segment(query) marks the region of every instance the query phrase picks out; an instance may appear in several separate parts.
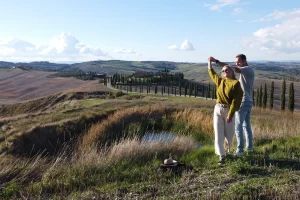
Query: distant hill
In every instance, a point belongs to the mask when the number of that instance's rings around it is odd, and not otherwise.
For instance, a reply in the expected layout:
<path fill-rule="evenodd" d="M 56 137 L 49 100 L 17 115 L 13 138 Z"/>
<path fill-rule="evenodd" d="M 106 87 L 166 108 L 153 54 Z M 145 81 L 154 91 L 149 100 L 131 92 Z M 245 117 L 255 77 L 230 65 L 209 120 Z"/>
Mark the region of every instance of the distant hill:
<path fill-rule="evenodd" d="M 99 60 L 95 61 L 92 61 L 70 64 L 51 63 L 46 61 L 30 62 L 29 63 L 21 62 L 17 63 L 0 61 L 0 69 L 7 69 L 15 67 L 23 69 L 28 69 L 48 71 L 75 71 L 80 70 L 86 72 L 91 72 L 89 71 L 110 75 L 117 73 L 131 74 L 137 71 L 141 71 L 156 72 L 165 69 L 172 71 L 176 71 L 184 73 L 185 77 L 186 78 L 201 82 L 202 81 L 208 81 L 207 71 L 207 63 L 194 63 L 180 62 L 158 61 L 134 61 L 112 60 L 106 61 Z M 249 61 L 249 65 L 253 66 L 256 72 L 256 78 L 281 79 L 286 78 L 287 80 L 296 81 L 300 81 L 300 61 L 284 61 L 280 62 L 270 61 Z M 220 66 L 215 66 L 216 71 L 221 71 Z M 230 65 L 235 65 L 235 63 L 229 62 Z"/>
<path fill-rule="evenodd" d="M 65 64 L 51 63 L 47 61 L 41 61 L 25 63 L 26 62 L 20 62 L 16 63 L 10 62 L 6 62 L 0 61 L 0 69 L 9 69 L 15 67 L 15 68 L 28 69 L 39 70 L 48 71 L 52 71 L 69 70 L 74 69 L 72 65 L 68 64 Z"/>

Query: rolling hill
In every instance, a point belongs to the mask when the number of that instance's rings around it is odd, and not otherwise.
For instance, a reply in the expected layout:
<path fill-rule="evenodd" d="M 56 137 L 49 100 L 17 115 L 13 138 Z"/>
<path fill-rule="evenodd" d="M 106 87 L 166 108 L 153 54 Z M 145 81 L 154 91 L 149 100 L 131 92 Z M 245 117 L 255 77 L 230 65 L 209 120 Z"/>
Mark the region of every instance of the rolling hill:
<path fill-rule="evenodd" d="M 51 63 L 45 61 L 25 63 L 0 62 L 0 80 L 1 82 L 0 103 L 15 103 L 23 100 L 27 100 L 31 98 L 35 98 L 51 94 L 73 88 L 84 87 L 90 83 L 74 79 L 66 79 L 62 78 L 58 79 L 49 79 L 48 75 L 50 75 L 58 71 L 76 71 L 104 73 L 109 76 L 115 73 L 123 74 L 131 74 L 137 71 L 157 72 L 164 69 L 167 69 L 173 72 L 182 72 L 186 79 L 192 80 L 197 82 L 206 83 L 211 82 L 207 73 L 207 63 L 201 63 L 172 62 L 164 61 L 133 61 L 111 60 L 107 61 L 97 60 L 98 61 L 93 61 L 70 64 Z M 298 61 L 281 62 L 265 61 L 250 61 L 249 63 L 255 70 L 256 75 L 255 90 L 266 83 L 269 88 L 272 81 L 275 83 L 275 102 L 277 109 L 280 103 L 280 91 L 283 78 L 287 79 L 287 89 L 291 81 L 295 82 L 295 90 L 296 108 L 299 109 L 300 105 L 297 101 L 300 97 L 300 88 L 300 62 Z M 31 77 L 38 76 L 35 78 L 29 78 L 25 81 L 26 76 L 25 71 Z M 214 65 L 214 68 L 219 72 L 221 71 L 221 67 Z M 24 70 L 14 70 L 8 73 L 9 70 L 14 68 L 19 68 Z M 34 80 L 37 79 L 37 82 L 30 84 L 26 84 L 26 83 Z M 41 83 L 44 81 L 47 81 L 51 84 Z M 235 65 L 231 61 L 230 65 Z"/>

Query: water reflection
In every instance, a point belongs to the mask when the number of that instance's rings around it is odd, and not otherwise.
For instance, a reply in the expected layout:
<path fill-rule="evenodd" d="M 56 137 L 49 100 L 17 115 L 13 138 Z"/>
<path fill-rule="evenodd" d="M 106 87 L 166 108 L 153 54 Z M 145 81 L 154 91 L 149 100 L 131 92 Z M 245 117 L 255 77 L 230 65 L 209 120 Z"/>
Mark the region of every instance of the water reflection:
<path fill-rule="evenodd" d="M 148 142 L 152 141 L 167 142 L 173 142 L 176 137 L 177 136 L 173 133 L 169 133 L 165 132 L 167 133 L 147 133 L 147 134 L 143 136 L 141 140 L 144 141 L 150 141 Z"/>

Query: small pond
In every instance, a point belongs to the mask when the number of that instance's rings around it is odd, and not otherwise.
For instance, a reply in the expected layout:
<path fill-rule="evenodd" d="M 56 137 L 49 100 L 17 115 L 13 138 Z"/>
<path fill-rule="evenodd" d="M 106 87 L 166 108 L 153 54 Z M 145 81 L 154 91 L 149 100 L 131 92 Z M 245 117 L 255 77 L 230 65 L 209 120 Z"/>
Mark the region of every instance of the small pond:
<path fill-rule="evenodd" d="M 143 136 L 141 140 L 144 141 L 152 141 L 169 142 L 173 142 L 173 141 L 176 137 L 177 135 L 173 133 L 165 132 L 161 132 L 163 133 L 148 133 Z"/>

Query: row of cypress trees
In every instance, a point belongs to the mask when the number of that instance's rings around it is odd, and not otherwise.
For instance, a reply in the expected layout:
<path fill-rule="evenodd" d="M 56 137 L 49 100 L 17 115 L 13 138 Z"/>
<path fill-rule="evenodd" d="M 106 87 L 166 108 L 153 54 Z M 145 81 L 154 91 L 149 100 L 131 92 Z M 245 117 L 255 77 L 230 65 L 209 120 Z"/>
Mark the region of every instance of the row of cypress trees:
<path fill-rule="evenodd" d="M 184 79 L 183 73 L 178 72 L 172 73 L 166 69 L 160 72 L 155 74 L 146 72 L 142 75 L 135 76 L 137 74 L 128 75 L 115 73 L 110 79 L 110 82 L 113 87 L 120 89 L 126 90 L 128 93 L 133 91 L 143 93 L 145 88 L 147 94 L 152 92 L 156 94 L 161 92 L 162 95 L 167 93 L 168 95 L 171 94 L 182 96 L 189 96 L 209 98 L 216 99 L 216 90 L 215 86 L 211 86 L 210 84 L 202 84 Z M 104 80 L 104 85 L 107 85 L 107 79 Z"/>
<path fill-rule="evenodd" d="M 216 90 L 215 86 L 200 84 L 191 82 L 185 79 L 182 73 L 171 73 L 167 70 L 162 70 L 159 76 L 148 75 L 142 78 L 137 78 L 131 75 L 131 76 L 124 75 L 118 74 L 114 74 L 111 79 L 112 86 L 117 88 L 125 86 L 126 90 L 132 92 L 134 86 L 136 93 L 139 87 L 141 94 L 145 88 L 148 94 L 152 90 L 157 95 L 159 87 L 162 95 L 167 93 L 169 95 L 170 93 L 181 96 L 199 96 L 207 98 L 216 99 Z M 253 89 L 253 102 L 255 106 L 265 109 L 268 108 L 272 110 L 274 106 L 274 83 L 272 80 L 270 87 L 269 95 L 268 90 L 267 84 L 261 85 L 256 91 L 256 95 Z M 294 96 L 294 84 L 295 83 L 291 82 L 289 87 L 288 96 L 288 100 L 287 109 L 293 113 L 295 105 Z M 286 108 L 286 80 L 284 79 L 282 83 L 281 95 L 280 100 L 280 110 L 284 111 Z M 256 101 L 254 100 L 256 96 Z M 104 82 L 107 84 L 107 81 Z"/>
<path fill-rule="evenodd" d="M 256 91 L 256 101 L 254 101 L 254 99 L 255 93 L 253 89 L 253 101 L 255 106 L 260 107 L 265 109 L 267 107 L 272 110 L 274 106 L 274 82 L 272 81 L 271 83 L 269 96 L 268 93 L 267 85 L 265 82 L 264 87 L 261 84 L 260 86 Z M 288 102 L 287 107 L 289 111 L 293 112 L 295 107 L 295 103 L 294 98 L 295 100 L 294 93 L 294 84 L 292 81 L 289 86 L 288 97 Z M 284 79 L 282 83 L 281 93 L 280 100 L 280 110 L 284 111 L 286 108 L 286 80 Z M 269 97 L 269 104 L 267 104 L 268 100 L 268 95 Z"/>

